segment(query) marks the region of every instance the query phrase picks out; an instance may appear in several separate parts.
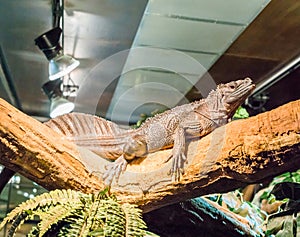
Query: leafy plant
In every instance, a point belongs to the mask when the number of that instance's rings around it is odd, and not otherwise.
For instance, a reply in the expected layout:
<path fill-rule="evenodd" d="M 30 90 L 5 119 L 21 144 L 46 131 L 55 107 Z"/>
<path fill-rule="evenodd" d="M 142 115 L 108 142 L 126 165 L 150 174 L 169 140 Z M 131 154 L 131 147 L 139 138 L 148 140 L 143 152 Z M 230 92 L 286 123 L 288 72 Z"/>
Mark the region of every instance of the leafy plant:
<path fill-rule="evenodd" d="M 243 201 L 243 195 L 238 190 L 223 194 L 206 195 L 206 197 L 233 212 L 247 219 L 248 223 L 255 232 L 261 236 L 284 237 L 295 236 L 300 236 L 300 170 L 294 172 L 287 172 L 276 177 L 269 183 L 269 185 L 257 192 L 251 202 Z"/>
<path fill-rule="evenodd" d="M 300 170 L 294 172 L 287 172 L 279 176 L 275 177 L 268 187 L 263 190 L 262 191 L 261 199 L 270 206 L 280 204 L 277 209 L 277 211 L 270 214 L 267 219 L 266 224 L 266 236 L 272 236 L 276 237 L 287 236 L 300 236 Z"/>
<path fill-rule="evenodd" d="M 37 220 L 38 224 L 34 226 L 28 234 L 28 236 L 78 236 L 82 237 L 87 236 L 145 236 L 157 236 L 146 231 L 146 225 L 141 216 L 141 210 L 135 206 L 127 203 L 123 204 L 118 203 L 115 197 L 108 195 L 107 191 L 103 191 L 96 194 L 85 194 L 78 191 L 70 190 L 55 190 L 40 195 L 21 204 L 9 213 L 0 225 L 0 231 L 8 222 L 12 223 L 8 232 L 8 236 L 14 236 L 17 229 L 27 220 Z"/>
<path fill-rule="evenodd" d="M 211 200 L 216 202 L 221 206 L 226 208 L 232 212 L 240 216 L 244 217 L 247 221 L 249 225 L 259 236 L 263 236 L 264 232 L 263 227 L 266 215 L 266 213 L 258 208 L 256 205 L 250 202 L 246 201 L 243 200 L 243 194 L 238 190 L 222 194 L 218 194 L 206 195 L 205 197 Z"/>
<path fill-rule="evenodd" d="M 233 116 L 233 119 L 241 119 L 248 118 L 249 116 L 249 114 L 246 109 L 241 106 L 240 105 Z"/>

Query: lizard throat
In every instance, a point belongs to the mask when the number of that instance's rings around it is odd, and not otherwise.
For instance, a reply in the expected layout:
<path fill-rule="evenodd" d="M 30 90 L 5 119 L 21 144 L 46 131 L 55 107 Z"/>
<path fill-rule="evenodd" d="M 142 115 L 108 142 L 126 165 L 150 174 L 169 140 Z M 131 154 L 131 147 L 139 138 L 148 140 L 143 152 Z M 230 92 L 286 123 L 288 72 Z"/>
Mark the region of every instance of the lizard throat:
<path fill-rule="evenodd" d="M 212 91 L 206 99 L 206 102 L 208 110 L 208 115 L 211 121 L 213 121 L 217 126 L 221 126 L 227 123 L 229 119 L 229 117 L 228 116 L 230 111 L 223 105 L 222 99 L 222 95 L 217 91 Z"/>

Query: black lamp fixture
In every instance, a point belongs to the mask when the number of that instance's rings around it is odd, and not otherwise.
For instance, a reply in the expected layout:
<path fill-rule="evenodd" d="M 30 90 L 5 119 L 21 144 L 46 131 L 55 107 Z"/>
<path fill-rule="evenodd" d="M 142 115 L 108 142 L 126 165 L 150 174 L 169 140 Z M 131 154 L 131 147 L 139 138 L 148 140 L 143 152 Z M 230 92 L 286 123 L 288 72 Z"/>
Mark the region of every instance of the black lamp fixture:
<path fill-rule="evenodd" d="M 60 27 L 56 27 L 44 33 L 35 39 L 35 44 L 42 50 L 46 57 L 49 61 L 49 80 L 54 80 L 63 77 L 68 74 L 76 68 L 80 63 L 79 61 L 70 56 L 63 53 L 63 48 L 60 46 L 59 41 L 62 33 L 62 29 Z"/>
<path fill-rule="evenodd" d="M 57 116 L 72 112 L 75 106 L 74 104 L 63 97 L 62 89 L 63 85 L 63 81 L 61 79 L 57 79 L 55 80 L 49 81 L 45 83 L 42 87 L 43 90 L 48 97 L 51 103 L 50 106 L 50 117 L 53 118 L 57 117 Z"/>

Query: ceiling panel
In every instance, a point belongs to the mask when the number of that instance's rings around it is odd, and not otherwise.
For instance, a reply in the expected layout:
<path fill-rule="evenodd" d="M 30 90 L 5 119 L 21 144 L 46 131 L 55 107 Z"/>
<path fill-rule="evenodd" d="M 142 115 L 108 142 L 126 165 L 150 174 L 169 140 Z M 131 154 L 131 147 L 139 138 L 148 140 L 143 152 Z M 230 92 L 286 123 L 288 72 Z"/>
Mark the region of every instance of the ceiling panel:
<path fill-rule="evenodd" d="M 247 28 L 247 32 L 241 35 L 238 41 L 229 49 L 228 54 L 235 55 L 239 55 L 243 57 L 262 58 L 262 59 L 284 61 L 296 55 L 300 52 L 300 48 L 295 43 L 299 44 L 300 34 L 300 0 L 287 0 L 283 1 L 277 0 L 272 0 L 262 14 L 258 16 L 256 20 Z"/>
<path fill-rule="evenodd" d="M 296 0 L 287 0 L 283 1 L 277 0 L 272 0 L 268 6 L 231 46 L 219 59 L 210 70 L 210 74 L 214 77 L 216 81 L 226 81 L 226 77 L 231 78 L 238 78 L 248 76 L 252 77 L 255 81 L 259 82 L 264 80 L 283 67 L 294 58 L 300 55 L 299 41 L 300 37 L 300 1 Z"/>
<path fill-rule="evenodd" d="M 136 69 L 138 70 L 133 70 L 123 75 L 124 79 L 123 82 L 122 87 L 124 87 L 124 91 L 125 91 L 129 88 L 135 87 L 137 85 L 142 84 L 146 87 L 147 87 L 147 83 L 154 83 L 158 84 L 161 83 L 161 78 L 164 78 L 165 84 L 166 84 L 175 89 L 183 93 L 188 89 L 191 88 L 191 83 L 187 80 L 182 80 L 182 77 L 186 76 L 183 74 L 181 75 L 177 73 L 168 71 L 161 70 L 141 69 Z M 196 75 L 194 80 L 198 80 L 198 76 L 197 78 Z M 193 75 L 189 75 L 193 77 L 195 76 Z"/>
<path fill-rule="evenodd" d="M 270 0 L 253 0 L 249 1 L 245 0 L 225 0 L 227 1 L 213 0 L 208 1 L 206 0 L 163 0 L 165 1 L 157 0 L 150 0 L 146 13 L 149 14 L 154 14 L 182 18 L 186 17 L 190 19 L 194 18 L 195 19 L 206 21 L 214 21 L 222 23 L 228 23 L 240 25 L 247 25 L 265 6 Z"/>
<path fill-rule="evenodd" d="M 137 46 L 142 45 L 176 49 L 181 50 L 188 50 L 201 52 L 220 53 L 224 51 L 232 41 L 232 39 L 244 28 L 241 26 L 233 25 L 215 24 L 199 21 L 181 19 L 157 16 L 153 15 L 146 15 L 144 18 L 137 36 L 135 40 L 135 45 Z"/>

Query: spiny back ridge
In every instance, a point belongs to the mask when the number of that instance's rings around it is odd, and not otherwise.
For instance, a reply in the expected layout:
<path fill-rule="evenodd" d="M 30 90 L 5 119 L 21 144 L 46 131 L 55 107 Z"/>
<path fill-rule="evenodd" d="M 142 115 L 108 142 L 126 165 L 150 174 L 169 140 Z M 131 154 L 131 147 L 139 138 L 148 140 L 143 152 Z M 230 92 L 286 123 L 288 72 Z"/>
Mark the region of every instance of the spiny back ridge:
<path fill-rule="evenodd" d="M 107 137 L 111 136 L 115 136 L 122 133 L 126 131 L 118 126 L 118 125 L 114 123 L 99 117 L 87 114 L 79 113 L 72 113 L 63 115 L 48 121 L 44 124 L 51 128 L 57 132 L 62 134 L 68 137 L 86 137 L 103 136 Z"/>

